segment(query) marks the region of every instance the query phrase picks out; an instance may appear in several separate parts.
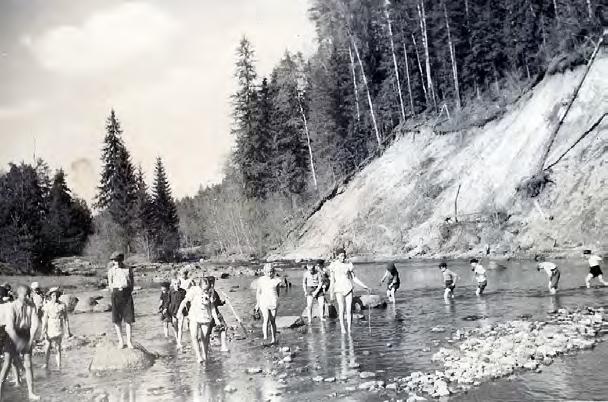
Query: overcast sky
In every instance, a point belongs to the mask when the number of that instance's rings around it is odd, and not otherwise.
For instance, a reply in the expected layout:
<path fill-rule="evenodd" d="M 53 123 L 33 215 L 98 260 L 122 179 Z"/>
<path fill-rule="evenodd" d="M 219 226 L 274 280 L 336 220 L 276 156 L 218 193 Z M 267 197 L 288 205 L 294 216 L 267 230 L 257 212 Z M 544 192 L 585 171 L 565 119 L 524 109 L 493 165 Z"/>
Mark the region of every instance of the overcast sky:
<path fill-rule="evenodd" d="M 194 194 L 199 186 L 218 181 L 224 161 L 232 145 L 230 130 L 230 95 L 234 89 L 233 69 L 235 49 L 241 36 L 246 34 L 255 46 L 259 72 L 267 75 L 286 49 L 310 54 L 314 48 L 314 29 L 307 17 L 308 0 L 151 0 L 129 1 L 101 0 L 0 0 L 0 170 L 5 170 L 8 162 L 33 161 L 33 154 L 46 160 L 52 168 L 63 167 L 68 174 L 69 184 L 76 193 L 88 201 L 93 197 L 98 178 L 105 119 L 113 106 L 122 124 L 125 141 L 136 165 L 140 163 L 150 180 L 156 155 L 164 158 L 175 196 Z"/>

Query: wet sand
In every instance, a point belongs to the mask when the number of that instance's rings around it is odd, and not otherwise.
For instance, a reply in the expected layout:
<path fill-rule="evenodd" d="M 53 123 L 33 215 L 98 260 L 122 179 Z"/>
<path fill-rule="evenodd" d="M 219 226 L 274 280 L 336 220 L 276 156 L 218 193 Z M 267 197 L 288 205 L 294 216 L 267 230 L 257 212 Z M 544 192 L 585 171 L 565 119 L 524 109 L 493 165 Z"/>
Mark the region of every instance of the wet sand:
<path fill-rule="evenodd" d="M 550 297 L 546 288 L 547 276 L 533 269 L 533 263 L 509 263 L 506 270 L 489 272 L 488 293 L 481 299 L 475 297 L 472 276 L 467 264 L 453 264 L 452 269 L 462 277 L 463 282 L 457 286 L 455 302 L 446 305 L 443 300 L 441 275 L 434 263 L 423 262 L 398 264 L 402 285 L 397 295 L 397 303 L 384 310 L 372 310 L 370 324 L 367 320 L 356 320 L 352 337 L 341 336 L 337 321 L 317 322 L 302 330 L 282 330 L 279 347 L 261 347 L 261 331 L 257 330 L 245 340 L 231 340 L 231 354 L 221 354 L 217 345 L 212 346 L 211 360 L 205 365 L 198 365 L 192 357 L 187 332 L 184 339 L 185 352 L 178 353 L 172 341 L 164 339 L 156 310 L 159 289 L 144 289 L 135 296 L 137 320 L 134 331 L 135 340 L 161 356 L 149 370 L 96 376 L 87 371 L 94 349 L 88 346 L 65 352 L 63 372 L 52 370 L 47 374 L 41 368 L 41 355 L 34 359 L 37 390 L 49 401 L 108 400 L 112 401 L 159 400 L 324 400 L 336 398 L 347 400 L 407 399 L 407 394 L 384 390 L 374 393 L 358 390 L 362 372 L 374 373 L 373 379 L 389 382 L 418 370 L 433 371 L 441 367 L 430 360 L 440 347 L 448 345 L 446 338 L 456 329 L 512 320 L 524 315 L 533 319 L 545 319 L 547 311 L 573 305 L 608 306 L 608 288 L 581 289 L 586 271 L 585 265 L 561 262 L 562 276 L 558 297 Z M 603 342 L 593 350 L 561 357 L 540 373 L 528 372 L 484 384 L 466 394 L 451 396 L 452 400 L 504 400 L 599 399 L 608 395 L 608 383 L 604 382 L 603 361 L 608 358 L 608 345 Z M 248 288 L 252 278 L 236 277 L 218 281 L 216 286 L 228 294 L 234 306 L 243 318 L 249 315 L 254 302 L 254 292 Z M 86 313 L 71 315 L 73 333 L 92 337 L 104 333 L 114 339 L 109 313 Z M 302 271 L 296 269 L 286 271 L 294 286 L 281 296 L 279 315 L 300 315 L 304 305 L 300 283 Z M 357 265 L 356 272 L 362 280 L 383 294 L 378 282 L 383 272 L 382 265 Z M 22 400 L 25 396 L 24 389 L 15 390 L 8 386 L 8 400 Z M 63 282 L 67 278 L 37 278 L 43 286 Z M 227 306 L 221 310 L 230 325 L 237 325 Z M 431 328 L 444 326 L 447 332 L 433 333 Z M 248 369 L 261 369 L 261 373 L 247 374 Z M 78 283 L 77 278 L 67 277 L 69 283 Z M 229 332 L 232 337 L 243 332 L 238 330 Z M 88 288 L 87 294 L 103 292 Z M 486 317 L 475 322 L 464 319 Z M 282 347 L 290 347 L 289 353 L 282 352 Z M 85 278 L 95 284 L 95 278 Z M 9 277 L 11 283 L 19 282 Z"/>

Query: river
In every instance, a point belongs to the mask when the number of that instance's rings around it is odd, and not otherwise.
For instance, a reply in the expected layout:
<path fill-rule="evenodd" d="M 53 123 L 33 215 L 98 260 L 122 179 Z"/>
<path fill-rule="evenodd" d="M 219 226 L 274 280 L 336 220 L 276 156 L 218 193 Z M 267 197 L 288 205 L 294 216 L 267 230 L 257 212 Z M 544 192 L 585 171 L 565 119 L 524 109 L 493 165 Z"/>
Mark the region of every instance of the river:
<path fill-rule="evenodd" d="M 341 336 L 337 321 L 316 322 L 304 331 L 285 330 L 279 336 L 280 346 L 289 346 L 296 353 L 287 370 L 272 359 L 281 354 L 276 347 L 264 348 L 260 346 L 261 332 L 256 332 L 244 340 L 235 340 L 230 343 L 231 354 L 221 354 L 217 345 L 213 348 L 210 362 L 202 366 L 197 364 L 189 350 L 177 353 L 174 342 L 164 339 L 156 309 L 158 302 L 158 288 L 144 289 L 135 296 L 137 320 L 134 329 L 134 340 L 162 356 L 149 370 L 98 376 L 87 371 L 94 349 L 88 348 L 64 352 L 64 370 L 45 373 L 41 368 L 41 356 L 35 359 L 36 390 L 48 401 L 82 401 L 104 392 L 110 401 L 230 401 L 285 400 L 312 401 L 334 399 L 361 401 L 407 399 L 407 395 L 386 391 L 383 395 L 351 390 L 362 382 L 357 373 L 361 371 L 376 372 L 376 379 L 388 382 L 397 377 L 404 377 L 413 371 L 441 369 L 430 360 L 449 333 L 430 333 L 431 327 L 442 326 L 450 330 L 515 319 L 528 314 L 534 319 L 544 319 L 548 310 L 577 305 L 608 306 L 608 288 L 584 289 L 585 263 L 560 261 L 562 274 L 558 296 L 549 296 L 546 275 L 535 270 L 533 263 L 509 262 L 506 269 L 488 271 L 488 287 L 484 296 L 477 299 L 470 269 L 467 263 L 454 262 L 449 267 L 461 276 L 454 301 L 448 304 L 443 301 L 442 277 L 434 262 L 405 262 L 397 264 L 401 279 L 401 289 L 397 292 L 396 303 L 383 310 L 371 310 L 371 320 L 355 320 L 352 337 Z M 559 358 L 540 373 L 528 372 L 483 385 L 468 393 L 452 396 L 449 400 L 468 401 L 559 400 L 563 399 L 594 400 L 608 397 L 608 383 L 603 362 L 608 361 L 608 344 L 600 343 L 594 350 Z M 238 277 L 217 281 L 217 287 L 227 292 L 234 285 L 240 286 L 228 294 L 240 315 L 248 316 L 254 304 L 254 292 L 248 288 L 251 278 Z M 73 314 L 71 321 L 74 334 L 106 334 L 113 336 L 109 313 Z M 279 315 L 299 315 L 304 307 L 301 287 L 302 269 L 285 270 L 294 287 L 281 294 Z M 379 293 L 385 292 L 377 283 L 384 272 L 382 264 L 361 264 L 356 266 L 357 276 Z M 287 373 L 283 380 L 278 375 L 246 374 L 248 366 Z M 19 400 L 26 395 L 7 386 L 7 400 Z M 337 382 L 312 382 L 314 376 L 337 377 Z M 229 324 L 237 323 L 226 305 L 222 311 Z M 486 317 L 476 321 L 463 320 L 472 315 Z M 232 393 L 223 392 L 227 384 L 237 389 Z M 184 344 L 190 344 L 186 330 Z"/>

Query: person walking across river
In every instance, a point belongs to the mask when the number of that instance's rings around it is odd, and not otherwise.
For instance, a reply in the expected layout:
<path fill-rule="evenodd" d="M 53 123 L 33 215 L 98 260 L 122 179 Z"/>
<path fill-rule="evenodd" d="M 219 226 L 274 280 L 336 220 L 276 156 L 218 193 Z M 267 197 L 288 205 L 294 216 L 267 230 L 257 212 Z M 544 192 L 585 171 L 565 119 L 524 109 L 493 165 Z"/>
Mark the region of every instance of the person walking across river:
<path fill-rule="evenodd" d="M 589 266 L 589 272 L 586 277 L 585 282 L 587 288 L 590 288 L 590 283 L 592 279 L 597 278 L 604 286 L 608 286 L 608 282 L 603 279 L 603 273 L 600 266 L 603 260 L 600 256 L 593 254 L 591 250 L 584 250 L 583 253 L 584 258 L 588 260 L 587 261 Z"/>
<path fill-rule="evenodd" d="M 181 336 L 183 329 L 183 318 L 188 316 L 187 307 L 184 307 L 184 311 L 179 310 L 181 304 L 184 299 L 187 292 L 186 290 L 180 287 L 180 280 L 176 278 L 171 281 L 171 288 L 169 294 L 169 313 L 171 317 L 173 333 L 175 337 L 177 348 L 181 349 L 182 346 L 181 341 Z"/>
<path fill-rule="evenodd" d="M 309 325 L 311 324 L 313 315 L 312 313 L 314 301 L 316 299 L 318 303 L 318 314 L 320 319 L 323 320 L 324 312 L 324 298 L 321 293 L 322 287 L 321 274 L 316 268 L 314 263 L 308 263 L 306 266 L 306 271 L 303 276 L 302 284 L 307 306 L 307 316 Z"/>
<path fill-rule="evenodd" d="M 283 282 L 283 278 L 277 277 L 272 263 L 265 263 L 263 269 L 263 276 L 257 280 L 256 301 L 256 305 L 254 310 L 259 310 L 263 318 L 262 329 L 265 343 L 268 339 L 268 327 L 270 324 L 271 336 L 271 344 L 277 344 L 276 336 L 277 330 L 275 321 L 278 309 L 279 287 Z"/>
<path fill-rule="evenodd" d="M 449 303 L 449 300 L 454 298 L 454 291 L 458 277 L 458 275 L 452 271 L 447 268 L 447 263 L 443 262 L 439 264 L 439 269 L 441 270 L 443 277 L 445 289 L 444 292 L 444 300 Z"/>
<path fill-rule="evenodd" d="M 111 262 L 108 271 L 108 287 L 111 293 L 112 315 L 112 319 L 118 340 L 118 344 L 119 348 L 124 348 L 125 344 L 122 333 L 122 323 L 124 322 L 125 326 L 126 340 L 126 347 L 133 349 L 132 338 L 132 326 L 135 321 L 134 306 L 132 294 L 134 283 L 133 272 L 131 268 L 124 265 L 124 254 L 121 252 L 114 252 L 110 258 Z"/>
<path fill-rule="evenodd" d="M 393 303 L 395 303 L 395 294 L 396 290 L 400 287 L 400 281 L 399 274 L 394 263 L 390 261 L 385 267 L 385 272 L 380 282 L 381 286 L 386 279 L 387 281 L 387 298 Z"/>
<path fill-rule="evenodd" d="M 330 295 L 333 300 L 334 296 L 338 305 L 338 315 L 342 334 L 351 333 L 352 321 L 352 306 L 354 283 L 369 291 L 371 289 L 355 276 L 354 265 L 350 262 L 346 262 L 346 252 L 343 248 L 339 248 L 336 252 L 336 259 L 329 265 L 330 275 Z M 343 322 L 346 314 L 346 328 Z"/>
<path fill-rule="evenodd" d="M 477 297 L 482 295 L 487 285 L 487 278 L 486 269 L 479 263 L 478 259 L 474 258 L 470 260 L 470 264 L 474 273 L 474 279 L 477 285 L 476 293 Z"/>
<path fill-rule="evenodd" d="M 58 287 L 54 287 L 48 290 L 49 299 L 42 309 L 44 313 L 42 323 L 42 335 L 47 342 L 45 346 L 45 363 L 43 367 L 48 369 L 51 350 L 53 346 L 56 348 L 56 358 L 57 366 L 60 370 L 62 366 L 62 339 L 65 335 L 72 337 L 68 317 L 67 306 L 60 300 L 61 292 Z"/>
<path fill-rule="evenodd" d="M 2 393 L 7 376 L 12 363 L 17 360 L 22 356 L 25 370 L 25 374 L 28 391 L 28 396 L 30 400 L 40 400 L 40 397 L 34 393 L 33 384 L 34 379 L 33 374 L 31 356 L 36 333 L 39 327 L 39 321 L 35 306 L 29 297 L 29 293 L 30 289 L 24 285 L 17 286 L 17 296 L 16 300 L 8 305 L 4 315 L 5 327 L 3 335 L 4 339 L 3 352 L 3 363 L 0 372 L 0 401 L 3 400 Z"/>
<path fill-rule="evenodd" d="M 556 294 L 561 274 L 556 264 L 551 262 L 545 261 L 543 257 L 536 256 L 534 260 L 538 262 L 536 269 L 539 271 L 544 270 L 549 278 L 549 282 L 548 287 L 551 294 Z"/>

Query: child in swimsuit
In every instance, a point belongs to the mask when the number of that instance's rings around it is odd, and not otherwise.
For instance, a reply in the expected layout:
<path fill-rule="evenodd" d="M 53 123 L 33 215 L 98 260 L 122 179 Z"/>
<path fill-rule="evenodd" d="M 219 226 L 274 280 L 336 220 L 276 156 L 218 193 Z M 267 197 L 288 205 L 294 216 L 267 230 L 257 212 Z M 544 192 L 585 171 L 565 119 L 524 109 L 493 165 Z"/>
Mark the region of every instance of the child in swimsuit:
<path fill-rule="evenodd" d="M 57 351 L 56 360 L 58 368 L 61 369 L 62 353 L 62 339 L 64 335 L 64 331 L 69 336 L 71 336 L 70 327 L 68 318 L 67 307 L 59 298 L 61 294 L 59 288 L 53 287 L 48 292 L 50 299 L 42 308 L 43 313 L 42 334 L 47 341 L 45 348 L 45 361 L 44 368 L 48 368 L 51 348 L 54 344 Z"/>
<path fill-rule="evenodd" d="M 337 259 L 331 263 L 329 268 L 331 275 L 330 281 L 331 283 L 330 294 L 332 298 L 335 297 L 338 303 L 338 313 L 342 334 L 350 333 L 352 324 L 352 307 L 353 291 L 354 287 L 353 282 L 369 291 L 371 289 L 355 276 L 353 263 L 346 261 L 346 253 L 344 249 L 339 249 L 336 251 Z M 346 315 L 347 327 L 344 326 L 344 316 Z"/>
<path fill-rule="evenodd" d="M 220 312 L 218 308 L 225 305 L 225 301 L 221 300 L 219 295 L 215 289 L 215 282 L 216 278 L 213 276 L 208 276 L 208 278 L 212 292 L 212 299 L 215 311 L 219 321 L 215 321 L 213 326 L 215 331 L 219 332 L 220 338 L 220 351 L 225 352 L 229 352 L 227 345 L 227 326 L 224 317 Z"/>
<path fill-rule="evenodd" d="M 477 284 L 476 295 L 481 296 L 487 285 L 486 269 L 481 265 L 477 259 L 474 258 L 470 260 L 470 264 L 474 273 L 474 279 Z"/>
<path fill-rule="evenodd" d="M 266 342 L 268 338 L 268 329 L 269 323 L 271 330 L 271 344 L 276 344 L 276 325 L 275 321 L 278 307 L 278 302 L 279 292 L 278 287 L 284 281 L 280 278 L 276 277 L 274 268 L 270 262 L 264 265 L 263 271 L 264 275 L 257 280 L 256 305 L 255 309 L 261 312 L 263 319 L 262 329 L 263 331 L 264 342 Z"/>
<path fill-rule="evenodd" d="M 385 273 L 380 282 L 381 284 L 388 279 L 387 284 L 387 296 L 390 302 L 395 303 L 395 294 L 396 290 L 400 287 L 400 281 L 399 274 L 394 263 L 391 262 L 386 265 L 386 269 Z"/>
<path fill-rule="evenodd" d="M 603 279 L 603 273 L 601 269 L 600 265 L 603 260 L 600 256 L 592 254 L 591 250 L 583 250 L 583 256 L 587 259 L 589 266 L 589 272 L 585 280 L 587 288 L 590 288 L 590 283 L 593 278 L 597 278 L 604 286 L 608 286 L 608 282 Z"/>
<path fill-rule="evenodd" d="M 321 292 L 322 288 L 321 274 L 313 263 L 306 264 L 306 271 L 303 276 L 303 280 L 302 284 L 307 304 L 307 315 L 309 325 L 312 321 L 312 311 L 314 299 L 317 299 L 318 303 L 318 312 L 320 320 L 324 321 L 324 297 Z"/>
<path fill-rule="evenodd" d="M 184 311 L 180 313 L 179 308 L 186 295 L 186 291 L 180 287 L 180 280 L 176 278 L 171 282 L 171 288 L 169 292 L 169 304 L 168 311 L 172 321 L 172 330 L 175 337 L 178 349 L 181 349 L 181 336 L 183 324 L 183 317 L 187 317 L 187 312 Z"/>
<path fill-rule="evenodd" d="M 165 338 L 169 337 L 168 331 L 169 325 L 172 321 L 171 313 L 169 309 L 170 301 L 170 297 L 169 290 L 170 286 L 168 282 L 162 282 L 161 285 L 161 291 L 158 309 L 160 315 L 160 319 L 163 326 L 164 334 Z"/>
<path fill-rule="evenodd" d="M 439 268 L 443 275 L 444 282 L 445 288 L 444 295 L 444 299 L 447 303 L 450 298 L 454 299 L 454 291 L 458 275 L 452 271 L 447 268 L 447 263 L 443 262 L 439 264 Z"/>

